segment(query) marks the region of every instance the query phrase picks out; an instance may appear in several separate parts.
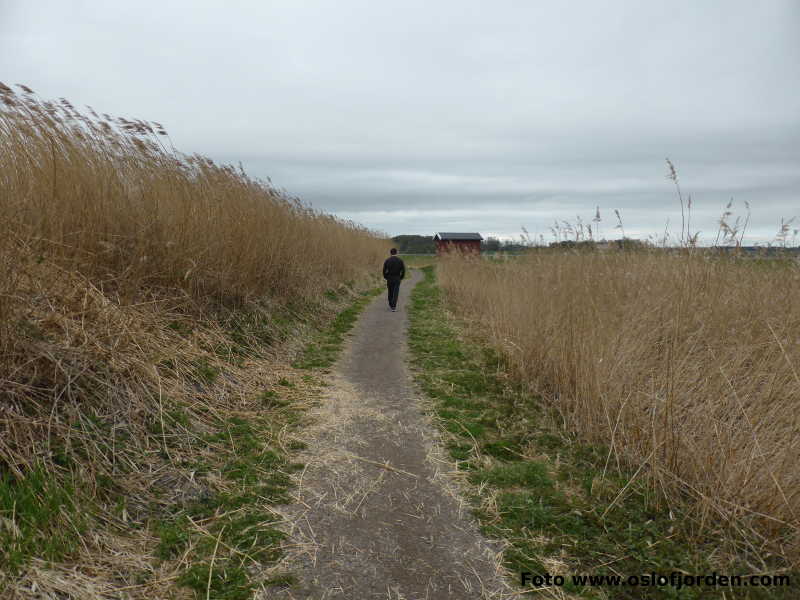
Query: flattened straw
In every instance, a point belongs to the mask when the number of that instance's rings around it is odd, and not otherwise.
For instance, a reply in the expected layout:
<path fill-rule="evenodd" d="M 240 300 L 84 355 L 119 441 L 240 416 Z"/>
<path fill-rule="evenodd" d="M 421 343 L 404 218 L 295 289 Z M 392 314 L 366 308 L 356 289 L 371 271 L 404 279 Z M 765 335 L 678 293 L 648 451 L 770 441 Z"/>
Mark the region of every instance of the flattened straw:
<path fill-rule="evenodd" d="M 217 537 L 214 549 L 209 568 L 209 572 L 208 576 L 207 587 L 206 600 L 210 600 L 210 593 L 212 576 L 213 572 L 213 568 L 219 545 L 222 534 L 225 528 L 224 524 Z"/>

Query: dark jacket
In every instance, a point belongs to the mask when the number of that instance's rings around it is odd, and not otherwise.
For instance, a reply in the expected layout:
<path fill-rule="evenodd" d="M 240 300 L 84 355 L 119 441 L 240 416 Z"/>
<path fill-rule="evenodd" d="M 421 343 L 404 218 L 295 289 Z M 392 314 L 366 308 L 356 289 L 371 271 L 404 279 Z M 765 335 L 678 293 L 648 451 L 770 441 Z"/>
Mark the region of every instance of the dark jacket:
<path fill-rule="evenodd" d="M 384 261 L 383 270 L 383 277 L 387 280 L 403 280 L 405 273 L 405 266 L 402 260 L 397 255 L 392 255 Z"/>

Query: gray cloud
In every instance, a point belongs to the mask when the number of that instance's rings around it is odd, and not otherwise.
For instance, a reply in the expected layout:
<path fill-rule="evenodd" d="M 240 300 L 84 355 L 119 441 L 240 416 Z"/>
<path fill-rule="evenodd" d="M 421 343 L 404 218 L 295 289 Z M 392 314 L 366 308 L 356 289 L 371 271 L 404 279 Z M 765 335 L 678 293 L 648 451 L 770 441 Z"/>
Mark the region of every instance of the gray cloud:
<path fill-rule="evenodd" d="M 28 83 L 44 97 L 64 96 L 107 112 L 165 122 L 177 147 L 237 163 L 321 208 L 391 234 L 461 229 L 511 236 L 523 227 L 544 233 L 554 220 L 591 219 L 598 204 L 603 215 L 602 233 L 614 235 L 612 210 L 622 211 L 627 234 L 660 233 L 669 217 L 674 229 L 681 216 L 663 159 L 668 156 L 677 164 L 683 189 L 694 196 L 695 224 L 712 238 L 716 219 L 731 196 L 741 208 L 747 200 L 753 209 L 752 240 L 770 240 L 782 217 L 800 214 L 800 34 L 800 5 L 792 0 L 766 2 L 558 3 L 451 1 L 366 2 L 212 2 L 73 3 L 0 0 L 0 81 Z"/>

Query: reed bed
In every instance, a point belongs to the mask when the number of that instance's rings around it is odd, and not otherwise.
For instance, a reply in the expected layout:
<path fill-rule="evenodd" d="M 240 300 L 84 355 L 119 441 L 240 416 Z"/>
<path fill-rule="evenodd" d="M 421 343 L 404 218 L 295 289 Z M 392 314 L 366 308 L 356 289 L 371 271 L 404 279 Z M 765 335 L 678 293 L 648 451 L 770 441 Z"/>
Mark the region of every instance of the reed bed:
<path fill-rule="evenodd" d="M 228 165 L 219 166 L 203 156 L 179 154 L 164 148 L 166 133 L 159 124 L 77 112 L 68 101 L 42 102 L 29 93 L 18 95 L 5 85 L 0 90 L 5 107 L 0 116 L 0 229 L 0 237 L 21 248 L 26 255 L 56 260 L 61 268 L 78 272 L 125 295 L 140 296 L 145 288 L 180 289 L 196 299 L 245 300 L 253 296 L 292 297 L 318 293 L 320 285 L 349 280 L 384 251 L 385 244 L 365 229 L 304 207 L 300 202 Z"/>
<path fill-rule="evenodd" d="M 251 178 L 239 168 L 216 164 L 206 157 L 175 152 L 161 124 L 80 112 L 68 100 L 42 101 L 23 85 L 18 92 L 0 83 L 0 586 L 26 598 L 45 586 L 62 594 L 89 579 L 104 589 L 131 588 L 132 596 L 153 597 L 165 567 L 151 573 L 154 587 L 140 584 L 132 565 L 151 565 L 154 540 L 145 524 L 188 498 L 205 496 L 210 485 L 196 479 L 188 464 L 214 449 L 201 441 L 231 419 L 270 414 L 265 392 L 282 376 L 283 367 L 302 336 L 337 311 L 331 289 L 339 299 L 353 297 L 388 250 L 388 241 L 359 226 L 313 210 L 265 182 Z M 72 558 L 80 568 L 65 565 L 42 576 L 42 561 Z M 262 440 L 266 445 L 282 444 L 282 426 Z M 142 554 L 132 557 L 125 548 L 132 545 Z"/>
<path fill-rule="evenodd" d="M 140 330 L 127 341 L 126 332 L 144 326 L 145 314 L 172 322 L 178 315 L 219 316 L 221 310 L 267 303 L 284 305 L 321 298 L 324 291 L 355 280 L 380 261 L 388 243 L 359 226 L 307 208 L 301 202 L 238 170 L 198 155 L 189 156 L 165 149 L 166 132 L 160 124 L 79 112 L 66 100 L 45 103 L 22 85 L 20 95 L 0 83 L 0 280 L 0 367 L 13 374 L 0 390 L 7 394 L 28 377 L 64 367 L 64 380 L 72 380 L 65 356 L 42 356 L 41 342 L 66 343 L 71 349 L 96 350 L 98 355 L 86 355 L 85 360 L 123 363 L 135 354 L 152 355 Z M 149 327 L 157 347 L 162 347 L 170 332 L 159 325 Z M 37 361 L 50 362 L 50 367 L 33 368 Z M 136 312 L 137 317 L 125 318 L 125 312 Z"/>
<path fill-rule="evenodd" d="M 567 428 L 609 449 L 609 468 L 623 465 L 640 477 L 649 477 L 659 496 L 669 501 L 691 497 L 701 532 L 718 528 L 723 521 L 731 531 L 744 530 L 768 552 L 778 553 L 796 565 L 800 556 L 800 470 L 800 267 L 792 260 L 757 260 L 715 256 L 697 249 L 581 252 L 543 249 L 517 260 L 497 261 L 451 257 L 439 262 L 439 280 L 454 310 L 477 323 L 508 359 L 517 377 L 556 406 Z"/>

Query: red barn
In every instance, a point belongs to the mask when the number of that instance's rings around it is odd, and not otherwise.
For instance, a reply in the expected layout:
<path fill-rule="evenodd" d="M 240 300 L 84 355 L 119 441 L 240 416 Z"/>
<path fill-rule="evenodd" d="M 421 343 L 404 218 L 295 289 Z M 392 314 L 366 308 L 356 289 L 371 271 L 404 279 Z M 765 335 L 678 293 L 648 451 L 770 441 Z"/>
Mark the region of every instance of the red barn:
<path fill-rule="evenodd" d="M 479 233 L 465 233 L 437 232 L 434 237 L 437 255 L 454 250 L 465 253 L 473 253 L 478 254 L 480 253 L 482 237 Z"/>

